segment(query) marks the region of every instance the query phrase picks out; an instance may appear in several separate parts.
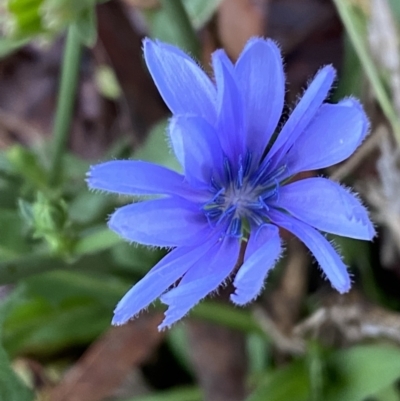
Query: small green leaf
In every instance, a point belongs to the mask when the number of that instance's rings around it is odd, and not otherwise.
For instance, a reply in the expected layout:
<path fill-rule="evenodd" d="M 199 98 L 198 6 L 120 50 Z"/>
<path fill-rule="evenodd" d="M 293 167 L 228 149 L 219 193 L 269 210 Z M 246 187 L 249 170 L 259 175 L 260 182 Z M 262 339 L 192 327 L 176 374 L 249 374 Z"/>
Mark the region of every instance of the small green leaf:
<path fill-rule="evenodd" d="M 302 359 L 294 362 L 285 368 L 265 373 L 265 378 L 258 388 L 248 397 L 246 401 L 284 401 L 288 400 L 293 401 L 309 401 L 310 389 L 308 374 L 305 362 Z M 336 401 L 342 401 L 339 397 Z"/>
<path fill-rule="evenodd" d="M 362 401 L 384 389 L 397 380 L 400 376 L 400 349 L 392 346 L 384 345 L 363 345 L 353 347 L 349 349 L 337 351 L 330 359 L 329 363 L 331 367 L 336 373 L 335 385 L 330 386 L 327 394 L 324 398 L 324 401 Z"/>
<path fill-rule="evenodd" d="M 194 28 L 199 29 L 203 27 L 212 17 L 216 11 L 222 0 L 184 0 L 183 3 L 190 18 Z"/>
<path fill-rule="evenodd" d="M 106 65 L 101 65 L 96 68 L 95 74 L 95 79 L 96 85 L 100 93 L 105 97 L 109 99 L 114 100 L 118 99 L 121 95 L 121 88 L 116 77 L 112 68 Z"/>
<path fill-rule="evenodd" d="M 162 7 L 155 9 L 147 10 L 143 12 L 150 29 L 150 36 L 176 45 L 182 48 L 185 48 L 185 38 L 181 38 L 181 32 L 176 21 L 171 21 L 170 17 L 166 11 Z M 184 0 L 183 4 L 194 28 L 199 29 L 203 27 L 214 14 L 222 0 Z"/>

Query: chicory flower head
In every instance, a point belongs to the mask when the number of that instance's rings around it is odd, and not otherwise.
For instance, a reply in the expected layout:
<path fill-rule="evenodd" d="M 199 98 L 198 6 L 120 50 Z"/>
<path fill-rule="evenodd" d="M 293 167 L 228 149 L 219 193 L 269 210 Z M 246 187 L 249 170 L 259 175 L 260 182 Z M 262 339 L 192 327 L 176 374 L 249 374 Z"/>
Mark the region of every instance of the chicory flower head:
<path fill-rule="evenodd" d="M 88 184 L 90 188 L 128 195 L 162 195 L 156 198 L 121 207 L 110 218 L 109 227 L 127 240 L 151 246 L 175 248 L 125 295 L 116 308 L 113 324 L 123 324 L 158 298 L 169 307 L 160 328 L 166 328 L 181 318 L 204 297 L 213 292 L 232 275 L 243 240 L 247 243 L 243 262 L 233 280 L 234 291 L 230 298 L 236 305 L 244 305 L 255 299 L 261 291 L 266 277 L 283 251 L 278 226 L 296 235 L 312 252 L 332 286 L 342 294 L 350 289 L 351 283 L 346 267 L 333 247 L 318 230 L 358 239 L 369 240 L 376 234 L 366 211 L 357 198 L 335 182 L 319 177 L 290 182 L 290 178 L 299 172 L 324 168 L 348 158 L 362 142 L 369 128 L 368 120 L 358 100 L 348 98 L 336 104 L 323 103 L 335 78 L 335 70 L 329 65 L 318 72 L 283 126 L 278 127 L 284 105 L 285 79 L 280 51 L 273 41 L 255 38 L 248 42 L 236 63 L 232 64 L 222 49 L 212 54 L 213 80 L 186 54 L 176 47 L 148 39 L 144 40 L 144 55 L 147 66 L 160 93 L 173 115 L 169 125 L 169 136 L 173 150 L 183 169 L 183 175 L 158 165 L 142 161 L 111 161 L 92 167 L 89 173 Z"/>

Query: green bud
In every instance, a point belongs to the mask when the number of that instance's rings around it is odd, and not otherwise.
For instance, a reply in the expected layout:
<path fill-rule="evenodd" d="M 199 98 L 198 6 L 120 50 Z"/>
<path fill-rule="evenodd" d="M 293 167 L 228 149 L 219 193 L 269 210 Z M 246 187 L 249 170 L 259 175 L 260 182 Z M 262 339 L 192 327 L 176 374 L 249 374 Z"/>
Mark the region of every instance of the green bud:
<path fill-rule="evenodd" d="M 6 157 L 15 172 L 22 177 L 35 188 L 42 190 L 46 188 L 46 181 L 47 173 L 41 165 L 37 157 L 37 155 L 30 150 L 19 145 L 14 145 L 6 152 Z"/>
<path fill-rule="evenodd" d="M 47 198 L 43 193 L 38 193 L 36 201 L 32 204 L 22 200 L 19 201 L 19 207 L 21 215 L 25 221 L 33 231 L 33 238 L 42 239 L 48 244 L 51 251 L 57 255 L 66 256 L 70 256 L 76 241 L 70 226 L 67 207 L 66 203 L 61 199 L 54 200 Z"/>

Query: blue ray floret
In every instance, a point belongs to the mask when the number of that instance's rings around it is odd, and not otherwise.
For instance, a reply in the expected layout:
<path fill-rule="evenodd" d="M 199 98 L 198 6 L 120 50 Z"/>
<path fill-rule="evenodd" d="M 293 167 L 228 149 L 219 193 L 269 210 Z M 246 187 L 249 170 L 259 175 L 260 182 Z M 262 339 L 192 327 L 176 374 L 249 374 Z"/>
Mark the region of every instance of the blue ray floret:
<path fill-rule="evenodd" d="M 141 161 L 112 161 L 93 166 L 88 175 L 89 188 L 130 195 L 159 195 L 153 198 L 119 208 L 110 218 L 109 227 L 127 240 L 147 245 L 174 248 L 152 270 L 125 295 L 116 307 L 113 324 L 123 324 L 158 298 L 169 307 L 159 329 L 169 326 L 181 318 L 204 297 L 213 292 L 233 274 L 241 245 L 246 242 L 244 259 L 233 280 L 234 292 L 230 298 L 235 304 L 244 305 L 255 299 L 262 290 L 266 276 L 281 254 L 282 246 L 278 227 L 284 228 L 299 238 L 311 251 L 334 288 L 343 293 L 350 289 L 351 283 L 347 269 L 337 252 L 319 231 L 370 241 L 375 233 L 366 210 L 357 198 L 337 183 L 324 178 L 309 178 L 291 183 L 291 178 L 299 172 L 329 167 L 349 157 L 362 142 L 369 129 L 368 120 L 359 102 L 351 97 L 336 104 L 324 103 L 335 78 L 335 70 L 329 65 L 319 71 L 284 124 L 278 127 L 284 105 L 285 81 L 280 51 L 273 41 L 255 38 L 247 43 L 237 62 L 233 64 L 222 49 L 212 55 L 213 81 L 189 56 L 174 46 L 148 39 L 144 40 L 144 53 L 146 64 L 161 95 L 173 114 L 169 127 L 169 136 L 173 150 L 184 171 L 180 174 L 158 165 Z"/>

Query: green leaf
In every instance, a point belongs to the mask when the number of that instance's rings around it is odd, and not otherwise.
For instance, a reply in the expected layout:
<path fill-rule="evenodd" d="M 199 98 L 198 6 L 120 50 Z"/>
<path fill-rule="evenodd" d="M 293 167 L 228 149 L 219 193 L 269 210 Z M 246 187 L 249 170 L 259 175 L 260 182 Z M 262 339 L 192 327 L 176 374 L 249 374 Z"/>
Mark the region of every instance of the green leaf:
<path fill-rule="evenodd" d="M 164 120 L 153 127 L 150 132 L 143 146 L 137 149 L 133 155 L 134 159 L 157 163 L 176 171 L 181 171 L 181 167 L 178 162 L 172 151 L 168 145 L 166 131 L 168 121 Z"/>
<path fill-rule="evenodd" d="M 91 230 L 91 233 L 81 238 L 76 244 L 74 248 L 74 254 L 79 255 L 89 254 L 94 253 L 105 250 L 114 246 L 122 242 L 121 238 L 107 227 L 102 226 L 94 230 Z"/>
<path fill-rule="evenodd" d="M 0 209 L 0 225 L 2 232 L 0 236 L 0 261 L 12 260 L 12 259 L 30 251 L 30 247 L 25 239 L 24 232 L 24 224 L 17 212 L 5 209 Z"/>
<path fill-rule="evenodd" d="M 199 304 L 192 310 L 191 315 L 193 317 L 203 319 L 238 330 L 248 333 L 257 333 L 265 337 L 264 333 L 248 309 L 239 309 L 232 306 L 210 301 L 204 301 Z"/>
<path fill-rule="evenodd" d="M 250 374 L 254 375 L 258 375 L 262 372 L 264 372 L 267 367 L 268 343 L 265 337 L 259 334 L 252 333 L 247 336 L 247 351 L 249 362 L 249 370 Z"/>
<path fill-rule="evenodd" d="M 77 17 L 75 21 L 75 25 L 77 29 L 80 38 L 83 44 L 89 47 L 93 47 L 97 39 L 97 21 L 94 4 L 89 6 L 83 10 L 81 12 Z"/>
<path fill-rule="evenodd" d="M 20 145 L 15 145 L 8 149 L 7 154 L 7 158 L 13 168 L 14 172 L 20 175 L 34 188 L 39 190 L 46 191 L 47 189 L 47 173 L 44 169 L 37 155 L 32 151 Z"/>
<path fill-rule="evenodd" d="M 98 66 L 95 71 L 95 80 L 97 88 L 101 94 L 108 99 L 114 100 L 118 99 L 121 95 L 121 88 L 116 77 L 114 72 L 112 68 L 107 65 L 103 64 Z"/>
<path fill-rule="evenodd" d="M 5 325 L 5 345 L 11 353 L 23 353 L 48 354 L 59 351 L 64 347 L 86 344 L 102 333 L 110 324 L 113 309 L 121 297 L 130 287 L 130 283 L 112 275 L 99 272 L 93 273 L 66 271 L 55 271 L 31 277 L 25 281 L 25 302 L 19 305 L 8 318 Z"/>
<path fill-rule="evenodd" d="M 112 308 L 107 309 L 93 301 L 77 298 L 58 307 L 50 305 L 47 300 L 36 298 L 29 298 L 25 304 L 19 306 L 7 320 L 4 329 L 4 343 L 7 350 L 13 355 L 24 353 L 35 354 L 43 356 L 58 352 L 69 346 L 86 345 L 100 335 L 110 324 Z"/>
<path fill-rule="evenodd" d="M 217 9 L 222 0 L 182 0 L 183 7 L 179 7 L 181 10 L 186 11 L 187 16 L 177 12 L 177 8 L 171 6 L 171 2 L 168 0 L 161 3 L 161 7 L 143 11 L 145 17 L 149 26 L 150 36 L 160 39 L 166 42 L 171 43 L 187 51 L 194 57 L 199 57 L 199 45 L 193 29 L 201 29 L 213 15 Z"/>
<path fill-rule="evenodd" d="M 143 12 L 150 29 L 150 36 L 176 45 L 182 48 L 185 48 L 185 39 L 181 37 L 181 32 L 176 21 L 171 21 L 169 16 L 162 7 L 155 9 L 147 10 Z M 222 0 L 184 0 L 183 4 L 194 28 L 199 29 L 203 27 L 214 14 Z"/>
<path fill-rule="evenodd" d="M 258 388 L 248 397 L 246 401 L 284 401 L 288 400 L 293 401 L 309 401 L 310 389 L 308 374 L 305 362 L 302 359 L 294 362 L 285 368 L 265 373 L 265 378 Z M 336 401 L 342 401 L 339 397 Z"/>
<path fill-rule="evenodd" d="M 222 0 L 184 0 L 183 3 L 190 18 L 193 26 L 195 29 L 199 29 L 203 27 L 212 17 L 216 11 Z"/>
<path fill-rule="evenodd" d="M 25 281 L 27 293 L 31 296 L 44 298 L 49 301 L 53 305 L 59 305 L 69 300 L 77 297 L 95 301 L 103 306 L 112 310 L 116 303 L 130 287 L 130 283 L 108 273 L 96 272 L 97 273 L 85 272 L 59 270 L 31 277 Z"/>
<path fill-rule="evenodd" d="M 167 333 L 167 341 L 170 348 L 176 358 L 179 362 L 188 372 L 192 372 L 192 364 L 190 360 L 190 344 L 189 346 L 185 325 L 177 324 L 172 327 Z"/>
<path fill-rule="evenodd" d="M 0 401 L 29 401 L 33 399 L 33 394 L 21 381 L 16 375 L 12 368 L 11 368 L 9 359 L 2 345 L 0 347 Z M 13 291 L 15 292 L 13 294 L 1 302 L 0 307 L 0 327 L 2 327 L 7 314 L 14 308 L 20 296 L 20 292 Z"/>
<path fill-rule="evenodd" d="M 140 245 L 130 244 L 127 242 L 120 240 L 121 241 L 111 249 L 111 254 L 115 263 L 122 269 L 130 273 L 134 272 L 140 275 L 144 275 L 165 255 L 165 251 L 151 248 Z"/>
<path fill-rule="evenodd" d="M 23 46 L 28 43 L 28 39 L 17 39 L 5 37 L 0 37 L 0 59 L 6 57 L 19 49 Z"/>
<path fill-rule="evenodd" d="M 399 27 L 400 25 L 400 2 L 397 0 L 389 0 L 389 2 L 394 13 L 395 18 L 397 19 L 398 25 Z"/>
<path fill-rule="evenodd" d="M 334 384 L 329 389 L 323 401 L 362 401 L 384 389 L 397 380 L 400 376 L 400 349 L 392 346 L 384 345 L 364 345 L 353 347 L 349 349 L 338 351 L 329 359 L 329 364 L 337 376 Z"/>
<path fill-rule="evenodd" d="M 87 187 L 79 191 L 74 198 L 70 201 L 68 209 L 69 216 L 71 220 L 79 224 L 84 225 L 100 221 L 105 222 L 105 217 L 115 209 L 116 198 L 112 196 L 108 196 L 95 192 L 89 191 Z M 106 226 L 103 223 L 103 228 Z"/>
<path fill-rule="evenodd" d="M 9 0 L 7 4 L 7 8 L 9 13 L 10 13 L 10 17 L 13 17 L 15 30 L 15 36 L 18 38 L 24 38 L 24 37 L 37 34 L 43 31 L 42 23 L 42 19 L 40 10 L 45 0 Z"/>
<path fill-rule="evenodd" d="M 112 264 L 110 256 L 107 252 L 97 252 L 99 253 L 85 255 L 79 258 L 72 263 L 51 255 L 40 253 L 33 253 L 5 261 L 0 261 L 0 284 L 5 284 L 14 283 L 20 280 L 36 274 L 42 273 L 53 270 L 86 271 L 94 271 L 99 272 L 110 271 Z"/>
<path fill-rule="evenodd" d="M 350 41 L 348 35 L 345 35 L 344 40 L 344 56 L 342 69 L 338 86 L 334 93 L 333 101 L 338 101 L 344 98 L 344 97 L 353 96 L 361 97 L 363 86 L 363 69 L 360 60 L 355 51 L 353 46 Z"/>

